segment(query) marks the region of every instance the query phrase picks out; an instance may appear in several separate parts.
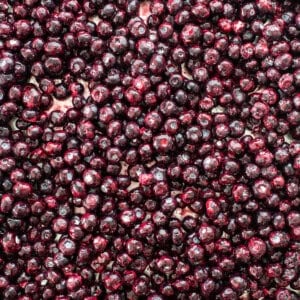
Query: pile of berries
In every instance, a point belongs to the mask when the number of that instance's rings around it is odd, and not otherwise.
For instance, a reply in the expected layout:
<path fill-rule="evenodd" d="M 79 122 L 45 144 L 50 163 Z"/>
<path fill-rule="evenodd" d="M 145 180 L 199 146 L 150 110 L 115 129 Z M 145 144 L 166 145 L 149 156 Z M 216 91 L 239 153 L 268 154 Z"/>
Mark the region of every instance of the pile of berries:
<path fill-rule="evenodd" d="M 0 0 L 0 298 L 6 300 L 139 300 L 202 300 L 259 300 L 263 299 L 300 300 L 300 14 L 300 2 L 295 0 L 52 0 Z"/>

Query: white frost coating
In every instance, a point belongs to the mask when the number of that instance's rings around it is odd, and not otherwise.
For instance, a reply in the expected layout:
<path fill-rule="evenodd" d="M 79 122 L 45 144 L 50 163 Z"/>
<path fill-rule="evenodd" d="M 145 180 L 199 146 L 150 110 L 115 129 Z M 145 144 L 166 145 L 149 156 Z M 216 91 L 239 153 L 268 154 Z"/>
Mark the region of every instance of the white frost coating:
<path fill-rule="evenodd" d="M 49 281 L 45 279 L 41 281 L 41 285 L 44 286 L 46 286 L 48 282 Z"/>
<path fill-rule="evenodd" d="M 74 210 L 76 214 L 84 214 L 86 212 L 84 207 L 75 207 Z"/>
<path fill-rule="evenodd" d="M 89 174 L 87 174 L 84 179 L 86 183 L 90 185 L 93 184 L 93 176 Z"/>
<path fill-rule="evenodd" d="M 220 106 L 215 106 L 217 107 L 214 107 L 211 111 L 213 114 L 218 113 L 223 113 L 225 111 L 224 107 Z"/>
<path fill-rule="evenodd" d="M 73 107 L 72 101 L 72 97 L 69 97 L 64 100 L 57 100 L 57 99 L 53 97 L 53 104 L 47 111 L 48 114 L 55 110 L 60 110 L 64 112 L 66 112 L 68 109 Z"/>
<path fill-rule="evenodd" d="M 197 214 L 188 208 L 180 209 L 182 208 L 176 208 L 175 211 L 174 211 L 172 216 L 179 219 L 180 220 L 181 220 L 186 217 L 190 216 L 191 217 L 197 218 L 198 216 Z"/>
<path fill-rule="evenodd" d="M 182 72 L 181 70 L 183 76 L 188 79 L 191 80 L 193 79 L 192 75 L 190 73 L 187 69 L 185 64 L 183 64 L 185 63 L 181 64 L 181 68 Z"/>
<path fill-rule="evenodd" d="M 250 135 L 250 136 L 254 137 L 253 133 L 248 129 L 245 129 L 244 136 L 246 135 Z"/>
<path fill-rule="evenodd" d="M 291 287 L 289 286 L 291 285 L 287 286 L 287 289 L 295 293 L 300 296 L 300 290 L 296 290 Z"/>
<path fill-rule="evenodd" d="M 93 16 L 89 18 L 89 22 L 90 21 L 96 24 L 97 26 L 100 20 L 99 16 Z"/>
<path fill-rule="evenodd" d="M 55 241 L 58 242 L 60 239 L 62 235 L 62 234 L 57 233 L 55 237 Z"/>
<path fill-rule="evenodd" d="M 148 1 L 145 1 L 141 3 L 139 9 L 139 15 L 143 20 L 146 24 L 147 22 L 147 20 L 150 15 L 150 3 L 152 2 Z"/>
<path fill-rule="evenodd" d="M 132 218 L 128 215 L 124 214 L 122 217 L 122 221 L 125 223 L 130 223 L 131 219 Z"/>
<path fill-rule="evenodd" d="M 18 119 L 14 118 L 11 120 L 10 119 L 9 125 L 13 130 L 17 130 L 16 124 L 16 120 Z"/>
<path fill-rule="evenodd" d="M 131 191 L 139 187 L 139 182 L 133 181 L 131 183 L 127 188 L 128 191 Z"/>

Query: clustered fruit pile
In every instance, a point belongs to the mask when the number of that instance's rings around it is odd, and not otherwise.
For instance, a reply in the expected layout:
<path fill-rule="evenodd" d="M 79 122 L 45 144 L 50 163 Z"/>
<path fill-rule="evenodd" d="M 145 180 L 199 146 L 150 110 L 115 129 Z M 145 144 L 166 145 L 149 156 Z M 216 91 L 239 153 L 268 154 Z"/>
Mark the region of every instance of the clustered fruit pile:
<path fill-rule="evenodd" d="M 19 300 L 59 299 L 64 300 L 174 299 L 189 300 L 211 299 L 230 300 L 266 299 L 289 300 L 300 299 L 300 64 L 300 3 L 295 0 L 156 0 L 147 2 L 118 0 L 0 0 L 0 298 Z"/>

